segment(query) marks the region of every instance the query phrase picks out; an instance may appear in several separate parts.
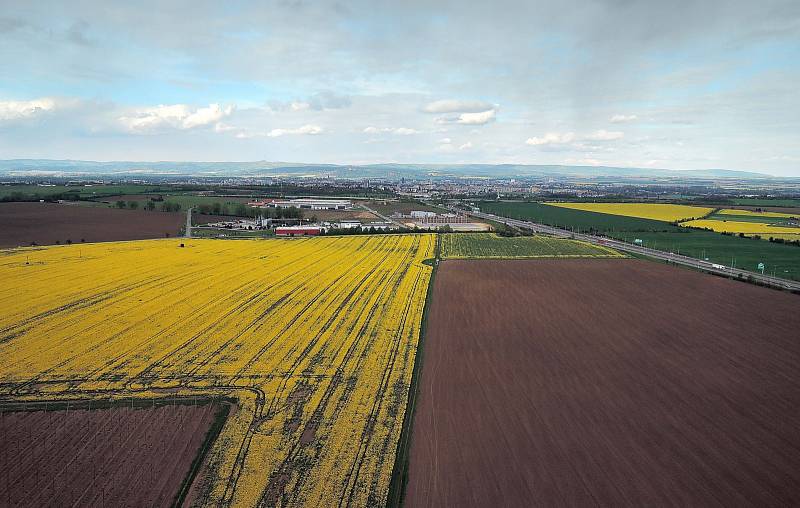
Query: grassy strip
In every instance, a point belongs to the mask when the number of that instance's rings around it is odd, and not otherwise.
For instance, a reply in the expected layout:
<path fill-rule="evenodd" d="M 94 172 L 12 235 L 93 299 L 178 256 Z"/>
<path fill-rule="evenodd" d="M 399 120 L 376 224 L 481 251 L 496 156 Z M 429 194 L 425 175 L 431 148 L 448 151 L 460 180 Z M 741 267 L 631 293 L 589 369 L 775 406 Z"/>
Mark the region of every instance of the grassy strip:
<path fill-rule="evenodd" d="M 395 508 L 402 506 L 405 496 L 405 489 L 408 481 L 409 459 L 414 418 L 424 355 L 424 340 L 427 327 L 427 323 L 437 269 L 440 258 L 440 245 L 441 235 L 437 235 L 434 258 L 431 264 L 432 270 L 426 295 L 420 329 L 420 333 L 409 390 L 407 403 L 400 437 L 396 451 L 394 464 L 387 498 L 386 507 Z"/>
<path fill-rule="evenodd" d="M 207 432 L 202 444 L 191 464 L 189 472 L 184 479 L 172 504 L 173 507 L 177 507 L 182 506 L 191 489 L 192 485 L 204 462 L 205 458 L 222 430 L 230 412 L 231 404 L 223 402 L 217 411 L 213 423 Z"/>

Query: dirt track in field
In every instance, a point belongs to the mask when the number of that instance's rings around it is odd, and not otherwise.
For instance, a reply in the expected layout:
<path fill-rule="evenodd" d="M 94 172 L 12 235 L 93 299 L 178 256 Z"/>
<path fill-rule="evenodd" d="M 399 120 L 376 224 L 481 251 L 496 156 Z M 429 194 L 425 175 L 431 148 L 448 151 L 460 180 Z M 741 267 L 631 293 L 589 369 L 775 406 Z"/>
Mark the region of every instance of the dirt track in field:
<path fill-rule="evenodd" d="M 168 233 L 170 237 L 177 236 L 185 222 L 186 212 L 166 212 L 135 210 L 125 210 L 65 204 L 43 203 L 0 203 L 0 247 L 30 246 L 33 241 L 38 245 L 51 245 L 57 242 L 63 244 L 70 240 L 74 243 L 87 242 L 119 241 L 158 238 L 164 238 Z"/>
<path fill-rule="evenodd" d="M 170 506 L 174 499 L 214 419 L 218 405 L 179 405 L 150 408 L 128 408 L 14 412 L 0 413 L 0 479 L 0 506 Z"/>
<path fill-rule="evenodd" d="M 800 296 L 793 295 L 642 260 L 517 260 L 511 261 L 446 261 L 441 264 L 435 282 L 424 347 L 424 362 L 413 432 L 406 506 L 549 506 L 556 505 L 651 506 L 657 505 L 732 506 L 798 505 L 800 501 Z"/>

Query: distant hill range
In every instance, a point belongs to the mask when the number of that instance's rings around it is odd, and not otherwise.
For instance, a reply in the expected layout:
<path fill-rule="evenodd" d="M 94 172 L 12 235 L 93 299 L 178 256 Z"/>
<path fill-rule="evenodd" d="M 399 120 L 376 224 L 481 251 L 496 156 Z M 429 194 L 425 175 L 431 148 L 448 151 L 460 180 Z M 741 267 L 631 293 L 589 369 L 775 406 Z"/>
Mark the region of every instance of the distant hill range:
<path fill-rule="evenodd" d="M 21 177 L 26 176 L 122 176 L 133 177 L 137 175 L 146 176 L 245 177 L 265 177 L 274 176 L 297 177 L 374 178 L 432 178 L 455 177 L 508 178 L 541 177 L 575 177 L 602 178 L 606 177 L 641 178 L 712 179 L 772 179 L 776 177 L 762 173 L 719 169 L 695 170 L 678 170 L 597 166 L 488 164 L 384 164 L 350 165 L 291 163 L 261 161 L 247 162 L 176 162 L 169 161 L 143 162 L 116 161 L 110 162 L 34 159 L 17 159 L 13 160 L 0 160 L 0 175 Z"/>

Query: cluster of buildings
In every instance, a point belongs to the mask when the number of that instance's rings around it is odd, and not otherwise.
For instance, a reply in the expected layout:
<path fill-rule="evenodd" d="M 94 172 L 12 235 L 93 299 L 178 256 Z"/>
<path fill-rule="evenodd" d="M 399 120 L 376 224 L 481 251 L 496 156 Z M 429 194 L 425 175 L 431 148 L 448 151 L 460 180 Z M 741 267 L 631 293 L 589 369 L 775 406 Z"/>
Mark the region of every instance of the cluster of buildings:
<path fill-rule="evenodd" d="M 294 199 L 269 199 L 261 201 L 254 201 L 249 203 L 249 206 L 256 208 L 295 208 L 313 210 L 348 210 L 353 208 L 353 204 L 351 200 L 343 199 L 327 199 L 305 198 L 298 198 Z"/>
<path fill-rule="evenodd" d="M 452 230 L 464 231 L 481 231 L 486 229 L 486 225 L 482 223 L 475 223 L 470 218 L 465 215 L 457 213 L 439 213 L 431 211 L 414 210 L 406 214 L 395 213 L 390 217 L 395 221 L 403 223 L 407 227 L 423 229 L 438 229 L 448 225 Z"/>

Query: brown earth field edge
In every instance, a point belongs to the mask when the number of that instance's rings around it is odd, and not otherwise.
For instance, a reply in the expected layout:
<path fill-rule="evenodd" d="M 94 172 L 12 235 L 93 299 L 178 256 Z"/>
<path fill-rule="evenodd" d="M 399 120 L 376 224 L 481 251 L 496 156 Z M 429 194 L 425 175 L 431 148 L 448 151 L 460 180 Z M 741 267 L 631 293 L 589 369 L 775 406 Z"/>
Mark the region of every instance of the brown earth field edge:
<path fill-rule="evenodd" d="M 424 344 L 423 364 L 413 429 L 405 507 L 582 506 L 798 506 L 800 502 L 800 296 L 642 260 L 619 260 L 539 260 L 443 261 L 436 275 Z"/>
<path fill-rule="evenodd" d="M 0 479 L 0 506 L 170 506 L 174 502 L 213 423 L 220 406 L 217 402 L 199 405 L 179 404 L 154 407 L 20 411 L 0 413 Z"/>
<path fill-rule="evenodd" d="M 172 237 L 177 236 L 186 221 L 186 214 L 182 212 L 167 212 L 136 210 L 125 210 L 64 204 L 27 203 L 0 203 L 0 247 L 30 246 L 33 241 L 38 245 L 51 245 L 57 242 L 64 243 L 70 239 L 72 243 L 89 242 L 117 241 L 162 238 L 168 234 Z"/>

